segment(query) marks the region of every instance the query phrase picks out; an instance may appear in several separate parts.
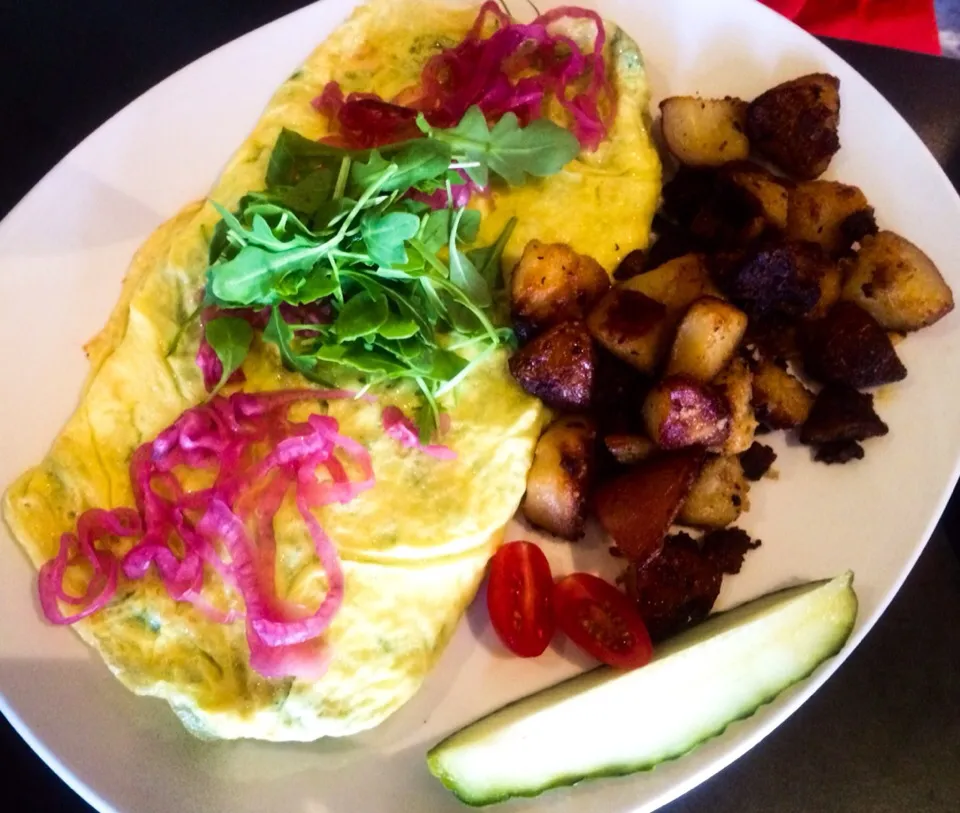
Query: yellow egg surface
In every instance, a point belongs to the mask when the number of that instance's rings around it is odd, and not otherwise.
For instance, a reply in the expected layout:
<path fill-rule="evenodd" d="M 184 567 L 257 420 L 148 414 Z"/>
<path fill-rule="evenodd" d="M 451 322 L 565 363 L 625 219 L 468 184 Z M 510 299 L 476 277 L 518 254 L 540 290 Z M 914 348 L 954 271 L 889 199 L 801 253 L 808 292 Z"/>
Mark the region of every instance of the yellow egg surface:
<path fill-rule="evenodd" d="M 440 461 L 403 447 L 383 433 L 379 418 L 386 402 L 411 409 L 415 396 L 401 388 L 378 392 L 376 404 L 351 399 L 313 406 L 338 418 L 342 432 L 362 442 L 371 453 L 377 484 L 348 504 L 326 507 L 317 515 L 340 552 L 346 580 L 344 605 L 325 635 L 333 659 L 321 680 L 266 679 L 250 669 L 243 621 L 221 626 L 204 618 L 191 605 L 172 601 L 155 576 L 120 584 L 116 597 L 106 608 L 73 626 L 123 683 L 137 693 L 166 699 L 190 731 L 202 737 L 301 740 L 348 735 L 377 725 L 416 692 L 474 596 L 489 557 L 522 498 L 533 450 L 546 416 L 541 404 L 521 391 L 508 373 L 506 352 L 495 353 L 443 401 L 452 423 L 444 441 L 457 452 L 456 460 Z M 200 332 L 193 326 L 171 356 L 167 351 L 203 287 L 209 239 L 218 216 L 207 200 L 187 206 L 150 236 L 135 256 L 109 324 L 86 346 L 91 366 L 79 406 L 40 465 L 21 476 L 6 492 L 3 507 L 6 521 L 36 567 L 55 555 L 60 537 L 86 508 L 133 505 L 128 466 L 132 452 L 206 397 L 194 359 Z M 520 219 L 504 260 L 508 268 L 529 238 L 566 241 L 612 269 L 623 254 L 646 243 L 659 192 L 660 168 L 646 128 L 647 89 L 642 61 L 634 43 L 611 25 L 610 56 L 620 103 L 611 140 L 594 153 L 574 160 L 561 174 L 518 189 L 498 188 L 479 204 L 485 212 L 480 241 L 491 242 L 511 215 Z M 247 191 L 261 188 L 272 145 L 283 126 L 315 139 L 325 133 L 326 121 L 309 106 L 328 80 L 388 97 L 415 83 L 425 60 L 437 49 L 461 40 L 477 11 L 409 0 L 376 0 L 358 10 L 281 86 L 254 130 L 230 162 L 208 198 L 232 209 Z M 284 505 L 276 519 L 278 593 L 312 608 L 325 593 L 325 578 L 304 525 L 291 505 Z M 257 340 L 244 366 L 248 392 L 311 385 L 283 369 L 273 347 Z M 234 599 L 208 572 L 203 592 L 211 602 L 226 609 Z M 582 41 L 589 31 L 570 31 Z"/>

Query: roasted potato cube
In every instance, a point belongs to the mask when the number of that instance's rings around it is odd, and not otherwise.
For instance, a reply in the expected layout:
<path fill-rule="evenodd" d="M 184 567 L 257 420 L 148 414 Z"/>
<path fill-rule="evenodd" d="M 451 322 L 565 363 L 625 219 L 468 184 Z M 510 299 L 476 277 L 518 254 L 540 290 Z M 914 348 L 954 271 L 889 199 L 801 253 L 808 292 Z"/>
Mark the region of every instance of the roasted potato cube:
<path fill-rule="evenodd" d="M 603 268 L 591 257 L 577 253 L 565 243 L 544 244 L 538 240 L 530 240 L 511 276 L 511 311 L 515 326 L 522 339 L 528 339 L 543 329 L 562 322 L 584 320 L 593 306 L 610 287 L 609 277 Z"/>
<path fill-rule="evenodd" d="M 832 308 L 825 318 L 806 324 L 801 332 L 801 346 L 804 369 L 808 375 L 824 383 L 842 383 L 857 388 L 876 386 L 901 380 L 908 374 L 895 351 L 888 335 L 869 313 L 852 302 L 842 300 Z"/>
<path fill-rule="evenodd" d="M 811 311 L 805 315 L 804 319 L 811 320 L 820 319 L 824 317 L 840 298 L 843 281 L 843 275 L 839 265 L 832 262 L 826 262 L 816 270 L 819 275 L 817 281 L 819 292 L 819 296 L 815 305 Z"/>
<path fill-rule="evenodd" d="M 509 364 L 513 376 L 525 390 L 553 408 L 565 410 L 583 410 L 590 407 L 593 393 L 596 355 L 591 337 L 583 322 L 568 322 L 557 325 L 534 339 L 511 357 Z"/>
<path fill-rule="evenodd" d="M 781 231 L 787 228 L 789 204 L 788 189 L 780 179 L 756 164 L 740 163 L 724 168 L 723 176 L 750 194 L 757 201 L 764 224 Z"/>
<path fill-rule="evenodd" d="M 678 453 L 658 456 L 636 466 L 599 487 L 594 502 L 596 514 L 602 526 L 626 558 L 639 562 L 648 561 L 660 551 L 665 536 L 676 516 L 699 470 L 703 457 L 700 449 L 689 449 Z"/>
<path fill-rule="evenodd" d="M 719 272 L 721 285 L 732 301 L 742 308 L 752 318 L 762 319 L 780 315 L 791 318 L 805 315 L 814 309 L 821 297 L 820 280 L 829 261 L 818 246 L 806 243 L 784 242 L 758 248 L 748 253 L 742 261 L 732 263 Z"/>
<path fill-rule="evenodd" d="M 797 324 L 783 317 L 776 316 L 768 319 L 754 319 L 750 321 L 743 342 L 744 347 L 756 351 L 756 355 L 783 363 L 790 361 L 799 363 L 800 354 Z"/>
<path fill-rule="evenodd" d="M 711 281 L 708 265 L 705 257 L 697 254 L 689 254 L 671 260 L 648 272 L 630 279 L 622 284 L 623 289 L 639 292 L 652 299 L 663 304 L 678 320 L 690 303 L 703 296 L 723 297 Z"/>
<path fill-rule="evenodd" d="M 786 370 L 768 360 L 761 360 L 756 366 L 753 372 L 753 403 L 757 420 L 774 429 L 786 429 L 798 426 L 807 419 L 814 400 L 813 394 L 796 378 Z"/>
<path fill-rule="evenodd" d="M 647 395 L 642 409 L 647 433 L 662 449 L 677 449 L 689 446 L 720 447 L 728 438 L 731 424 L 730 410 L 725 398 L 708 385 L 681 376 L 668 376 L 654 386 Z"/>
<path fill-rule="evenodd" d="M 748 364 L 743 358 L 735 357 L 713 383 L 726 399 L 730 409 L 731 421 L 730 432 L 721 450 L 724 455 L 740 454 L 751 447 L 757 426 L 752 400 L 753 387 L 752 380 L 753 376 Z"/>
<path fill-rule="evenodd" d="M 789 191 L 789 206 L 787 224 L 787 237 L 793 240 L 817 243 L 831 256 L 837 256 L 850 249 L 852 244 L 844 227 L 849 217 L 859 212 L 872 211 L 864 194 L 859 188 L 832 181 L 817 180 L 798 184 Z"/>
<path fill-rule="evenodd" d="M 818 73 L 805 76 L 784 83 L 765 92 L 749 105 L 747 117 L 747 132 L 752 148 L 797 180 L 813 180 L 823 173 L 840 147 L 838 132 L 840 106 L 839 79 L 831 75 Z"/>
<path fill-rule="evenodd" d="M 618 433 L 604 436 L 604 443 L 608 451 L 617 462 L 623 465 L 633 465 L 648 459 L 660 449 L 654 442 L 644 435 L 636 434 Z"/>
<path fill-rule="evenodd" d="M 887 426 L 874 411 L 872 395 L 860 392 L 846 385 L 830 384 L 823 388 L 817 396 L 809 415 L 800 432 L 800 441 L 811 446 L 842 441 L 860 441 L 870 438 L 886 435 L 889 431 Z"/>
<path fill-rule="evenodd" d="M 672 154 L 683 163 L 692 166 L 717 166 L 732 161 L 745 159 L 749 155 L 750 145 L 745 133 L 746 116 L 748 105 L 742 100 L 730 97 L 722 99 L 703 99 L 695 97 L 671 97 L 660 102 L 662 130 L 665 144 Z"/>
<path fill-rule="evenodd" d="M 606 295 L 588 317 L 587 326 L 591 335 L 608 351 L 642 372 L 651 373 L 657 368 L 667 348 L 672 327 L 665 305 L 645 295 L 622 286 L 616 286 Z"/>
<path fill-rule="evenodd" d="M 889 330 L 910 331 L 932 324 L 954 309 L 953 293 L 935 265 L 918 247 L 892 232 L 883 231 L 873 236 L 865 237 L 855 259 L 848 268 L 848 274 L 841 298 L 854 302 L 869 313 L 881 326 Z"/>
<path fill-rule="evenodd" d="M 589 493 L 594 474 L 595 462 L 596 427 L 592 419 L 580 416 L 567 416 L 553 423 L 539 439 L 527 480 L 527 490 L 521 507 L 524 515 L 530 523 L 564 539 L 575 540 L 583 535 Z"/>
<path fill-rule="evenodd" d="M 666 375 L 684 375 L 702 382 L 709 382 L 726 366 L 736 351 L 747 327 L 747 316 L 739 309 L 721 300 L 711 297 L 703 297 L 692 304 L 681 321 L 676 334 L 666 370 Z"/>
<path fill-rule="evenodd" d="M 705 461 L 680 510 L 676 520 L 679 524 L 710 528 L 723 528 L 735 522 L 742 511 L 748 507 L 747 497 L 749 486 L 737 456 L 717 456 L 710 457 Z"/>

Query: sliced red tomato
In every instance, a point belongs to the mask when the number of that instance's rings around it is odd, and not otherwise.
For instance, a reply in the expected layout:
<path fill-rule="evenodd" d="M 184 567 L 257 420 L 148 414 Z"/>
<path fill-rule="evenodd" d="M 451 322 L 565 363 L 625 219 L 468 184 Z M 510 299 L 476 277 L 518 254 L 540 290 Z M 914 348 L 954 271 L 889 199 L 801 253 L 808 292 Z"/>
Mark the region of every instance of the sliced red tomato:
<path fill-rule="evenodd" d="M 541 549 L 533 543 L 526 541 L 514 541 L 501 546 L 491 561 L 487 593 L 488 610 L 493 627 L 506 647 L 521 657 L 534 657 L 543 653 L 552 639 L 556 627 L 553 606 L 553 581 L 549 565 Z"/>
<path fill-rule="evenodd" d="M 640 667 L 649 662 L 652 654 L 651 640 L 642 618 L 626 596 L 603 579 L 588 573 L 574 573 L 558 581 L 554 588 L 554 607 L 559 627 L 576 645 L 601 662 L 617 668 L 630 669 Z"/>

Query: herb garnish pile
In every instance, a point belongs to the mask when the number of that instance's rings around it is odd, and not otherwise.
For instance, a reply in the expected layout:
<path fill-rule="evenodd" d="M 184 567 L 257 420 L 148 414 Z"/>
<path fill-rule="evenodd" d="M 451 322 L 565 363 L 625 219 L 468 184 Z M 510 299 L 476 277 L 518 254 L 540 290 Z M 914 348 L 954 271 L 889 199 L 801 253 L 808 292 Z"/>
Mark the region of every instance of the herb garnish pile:
<path fill-rule="evenodd" d="M 493 245 L 475 246 L 481 213 L 453 205 L 452 185 L 463 183 L 463 172 L 479 187 L 487 188 L 492 173 L 513 186 L 557 172 L 580 151 L 572 133 L 543 118 L 521 128 L 511 112 L 490 128 L 480 110 L 473 106 L 453 129 L 432 128 L 422 117 L 418 123 L 425 137 L 372 150 L 352 151 L 312 141 L 283 129 L 268 163 L 266 191 L 246 194 L 233 214 L 215 203 L 222 217 L 213 235 L 203 305 L 225 313 L 207 322 L 205 337 L 223 365 L 222 385 L 242 363 L 251 345 L 253 328 L 245 313 L 270 311 L 263 337 L 277 346 L 285 366 L 322 385 L 371 385 L 400 380 L 414 381 L 425 399 L 417 418 L 422 436 L 429 436 L 439 420 L 438 399 L 458 383 L 494 348 L 513 341 L 513 331 L 504 326 L 498 294 L 502 286 L 500 259 L 515 222 L 511 220 Z M 434 195 L 439 189 L 447 191 L 448 208 L 433 209 L 410 194 Z M 289 321 L 284 314 L 308 312 L 322 304 L 326 318 Z"/>

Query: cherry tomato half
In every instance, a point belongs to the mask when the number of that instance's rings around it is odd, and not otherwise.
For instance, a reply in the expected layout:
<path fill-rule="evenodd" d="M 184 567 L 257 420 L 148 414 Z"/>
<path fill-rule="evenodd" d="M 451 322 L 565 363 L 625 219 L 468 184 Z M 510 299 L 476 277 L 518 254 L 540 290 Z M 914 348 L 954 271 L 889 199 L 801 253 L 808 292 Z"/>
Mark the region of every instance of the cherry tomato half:
<path fill-rule="evenodd" d="M 640 615 L 625 595 L 601 578 L 587 573 L 574 573 L 558 581 L 554 588 L 554 607 L 559 627 L 576 645 L 598 660 L 616 668 L 629 669 L 640 667 L 649 662 L 652 654 L 651 639 Z"/>
<path fill-rule="evenodd" d="M 543 653 L 552 639 L 556 626 L 552 603 L 553 598 L 553 581 L 549 565 L 541 549 L 533 543 L 525 541 L 514 541 L 501 546 L 491 561 L 487 592 L 488 609 L 492 624 L 502 642 L 514 653 L 522 657 L 534 657 Z"/>

